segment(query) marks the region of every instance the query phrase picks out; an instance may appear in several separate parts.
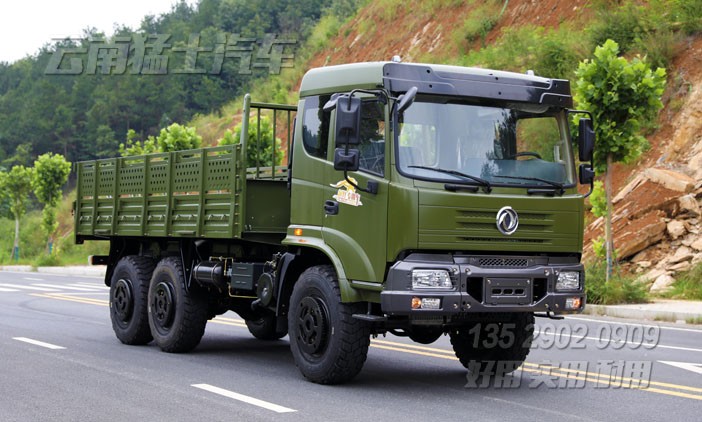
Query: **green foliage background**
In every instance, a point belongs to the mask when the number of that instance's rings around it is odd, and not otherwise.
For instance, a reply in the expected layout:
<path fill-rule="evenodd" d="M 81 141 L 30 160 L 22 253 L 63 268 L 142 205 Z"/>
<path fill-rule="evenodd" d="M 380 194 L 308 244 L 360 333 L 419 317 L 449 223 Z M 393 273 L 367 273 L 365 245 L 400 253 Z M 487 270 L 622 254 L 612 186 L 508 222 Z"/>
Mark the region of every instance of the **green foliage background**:
<path fill-rule="evenodd" d="M 249 121 L 247 138 L 250 144 L 247 147 L 247 166 L 252 167 L 270 167 L 273 163 L 273 155 L 275 150 L 275 166 L 281 166 L 284 156 L 281 147 L 281 140 L 276 137 L 275 142 L 275 149 L 273 142 L 273 128 L 271 120 L 268 116 L 261 116 L 260 121 L 260 129 L 256 117 L 252 116 Z M 219 141 L 219 145 L 230 145 L 240 143 L 242 124 L 236 125 L 233 131 L 227 130 L 223 138 Z"/>
<path fill-rule="evenodd" d="M 157 16 L 145 16 L 139 28 L 119 27 L 111 38 L 93 29 L 86 29 L 81 40 L 66 40 L 46 46 L 35 54 L 13 63 L 0 62 L 0 167 L 8 169 L 17 164 L 30 166 L 36 157 L 46 152 L 61 153 L 69 162 L 117 156 L 120 143 L 127 142 L 127 131 L 134 131 L 134 139 L 146 139 L 150 136 L 158 136 L 161 130 L 175 122 L 183 124 L 198 114 L 220 113 L 224 105 L 269 76 L 268 69 L 251 68 L 250 74 L 240 72 L 240 60 L 234 57 L 224 57 L 220 72 L 211 73 L 214 66 L 214 51 L 202 51 L 197 57 L 196 67 L 206 69 L 204 74 L 185 74 L 174 72 L 184 67 L 187 55 L 181 50 L 190 43 L 192 35 L 199 35 L 200 48 L 212 50 L 223 34 L 239 34 L 241 38 L 256 39 L 258 44 L 253 47 L 254 63 L 265 34 L 274 34 L 281 40 L 296 40 L 295 44 L 285 48 L 284 54 L 294 53 L 299 66 L 297 49 L 309 37 L 323 14 L 343 16 L 353 14 L 361 0 L 200 0 L 196 3 L 175 0 L 171 11 Z M 91 39 L 110 42 L 119 37 L 127 37 L 133 41 L 148 34 L 159 34 L 167 37 L 168 48 L 162 51 L 167 56 L 169 73 L 164 75 L 130 74 L 133 68 L 129 64 L 124 74 L 106 74 L 56 75 L 46 75 L 45 71 L 54 52 L 62 48 L 89 47 Z M 81 58 L 86 69 L 89 54 L 68 56 Z"/>
<path fill-rule="evenodd" d="M 140 141 L 136 139 L 136 133 L 132 130 L 128 131 L 127 135 L 127 139 L 124 144 L 120 144 L 119 149 L 120 155 L 125 156 L 130 156 L 147 154 L 161 152 L 168 152 L 200 148 L 202 145 L 202 137 L 196 133 L 196 128 L 183 126 L 175 122 L 169 126 L 161 130 L 158 137 L 150 136 L 145 141 Z"/>

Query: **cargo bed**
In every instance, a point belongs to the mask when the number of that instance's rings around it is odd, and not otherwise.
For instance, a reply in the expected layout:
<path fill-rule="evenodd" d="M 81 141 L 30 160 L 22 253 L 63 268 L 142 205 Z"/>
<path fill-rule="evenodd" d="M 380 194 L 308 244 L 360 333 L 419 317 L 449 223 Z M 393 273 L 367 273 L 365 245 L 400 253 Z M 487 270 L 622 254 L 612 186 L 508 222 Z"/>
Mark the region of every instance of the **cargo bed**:
<path fill-rule="evenodd" d="M 236 145 L 81 162 L 77 164 L 78 186 L 75 207 L 76 241 L 122 236 L 131 237 L 236 238 L 269 241 L 281 240 L 289 223 L 290 211 L 290 198 L 287 189 L 286 167 L 243 169 L 241 146 Z"/>

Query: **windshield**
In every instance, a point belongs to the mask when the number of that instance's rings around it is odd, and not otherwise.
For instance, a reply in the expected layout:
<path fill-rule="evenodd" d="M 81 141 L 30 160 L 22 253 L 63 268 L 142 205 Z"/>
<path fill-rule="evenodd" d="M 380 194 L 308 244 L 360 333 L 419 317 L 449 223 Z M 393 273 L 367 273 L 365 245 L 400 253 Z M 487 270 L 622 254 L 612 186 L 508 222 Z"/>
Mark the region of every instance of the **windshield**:
<path fill-rule="evenodd" d="M 452 103 L 435 103 L 417 101 L 404 112 L 399 128 L 398 153 L 397 160 L 401 174 L 423 180 L 484 185 L 537 187 L 552 188 L 574 184 L 573 160 L 569 139 L 567 121 L 563 111 L 537 105 L 515 105 L 505 108 Z"/>

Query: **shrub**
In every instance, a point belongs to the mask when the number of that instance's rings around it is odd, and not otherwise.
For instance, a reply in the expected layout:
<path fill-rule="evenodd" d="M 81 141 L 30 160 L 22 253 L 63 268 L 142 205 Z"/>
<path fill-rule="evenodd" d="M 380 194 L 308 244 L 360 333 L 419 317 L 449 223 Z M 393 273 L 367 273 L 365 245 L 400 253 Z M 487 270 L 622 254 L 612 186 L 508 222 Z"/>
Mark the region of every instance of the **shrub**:
<path fill-rule="evenodd" d="M 605 282 L 606 270 L 605 262 L 599 261 L 586 266 L 586 280 L 585 285 L 588 303 L 599 304 L 640 303 L 644 303 L 648 301 L 648 296 L 646 285 L 638 282 L 632 277 L 628 276 L 624 276 L 615 272 L 609 282 Z"/>
<path fill-rule="evenodd" d="M 646 13 L 646 9 L 631 2 L 627 2 L 620 7 L 614 10 L 608 9 L 603 9 L 598 11 L 596 23 L 589 28 L 590 36 L 593 45 L 602 45 L 609 39 L 614 40 L 619 45 L 620 51 L 624 53 L 630 50 L 634 45 L 637 39 L 641 39 L 648 30 L 645 19 Z"/>
<path fill-rule="evenodd" d="M 276 137 L 274 149 L 273 140 L 273 128 L 271 120 L 268 116 L 261 116 L 260 123 L 260 134 L 258 133 L 259 127 L 256 116 L 252 115 L 249 119 L 248 134 L 248 140 L 249 144 L 246 146 L 247 162 L 247 166 L 251 167 L 256 166 L 269 167 L 273 165 L 273 154 L 275 149 L 275 166 L 281 166 L 284 155 L 280 139 Z M 236 125 L 233 131 L 227 130 L 223 138 L 219 140 L 218 145 L 230 145 L 240 143 L 242 123 Z"/>

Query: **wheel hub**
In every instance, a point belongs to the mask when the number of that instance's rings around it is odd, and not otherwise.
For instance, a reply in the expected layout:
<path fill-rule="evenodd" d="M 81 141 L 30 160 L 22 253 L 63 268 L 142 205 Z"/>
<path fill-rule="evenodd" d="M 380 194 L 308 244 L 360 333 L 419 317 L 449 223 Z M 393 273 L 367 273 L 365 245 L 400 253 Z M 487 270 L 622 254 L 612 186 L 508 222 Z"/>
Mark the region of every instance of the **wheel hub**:
<path fill-rule="evenodd" d="M 298 333 L 299 343 L 303 351 L 309 354 L 316 354 L 323 350 L 327 345 L 329 321 L 328 313 L 324 304 L 321 300 L 308 296 L 301 300 L 297 317 Z"/>
<path fill-rule="evenodd" d="M 161 282 L 156 285 L 154 292 L 152 303 L 152 311 L 155 318 L 155 322 L 162 328 L 169 328 L 173 320 L 175 304 L 173 298 L 173 288 L 169 283 Z"/>
<path fill-rule="evenodd" d="M 125 279 L 119 279 L 116 283 L 112 299 L 112 306 L 116 316 L 120 321 L 125 322 L 129 321 L 131 319 L 133 312 L 134 299 L 133 298 L 131 282 Z"/>

